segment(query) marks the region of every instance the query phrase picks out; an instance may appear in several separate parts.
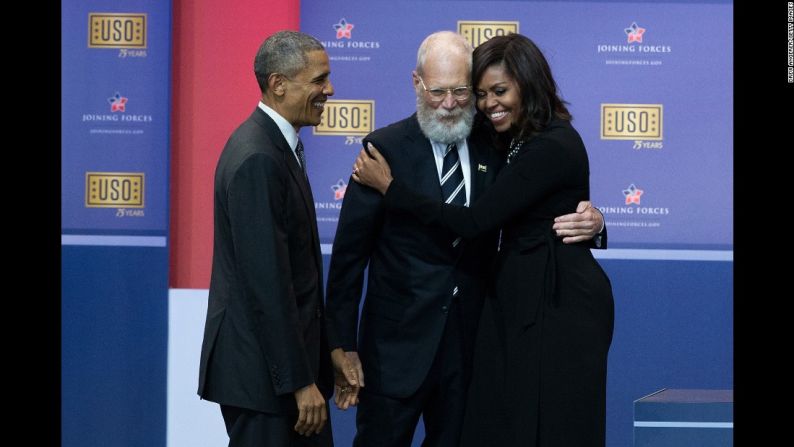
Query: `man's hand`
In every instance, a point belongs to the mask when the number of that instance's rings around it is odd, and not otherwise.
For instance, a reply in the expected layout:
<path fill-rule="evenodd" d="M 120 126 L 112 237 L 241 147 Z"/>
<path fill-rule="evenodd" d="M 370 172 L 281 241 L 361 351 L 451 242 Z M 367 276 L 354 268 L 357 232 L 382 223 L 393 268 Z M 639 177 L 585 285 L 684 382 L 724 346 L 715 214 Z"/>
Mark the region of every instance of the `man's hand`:
<path fill-rule="evenodd" d="M 335 388 L 335 393 L 334 400 L 337 407 L 342 410 L 346 410 L 351 406 L 357 405 L 359 401 L 358 396 L 360 388 L 364 386 L 364 374 L 358 354 L 354 351 L 346 352 L 340 348 L 336 348 L 331 352 L 332 362 L 334 366 Z"/>
<path fill-rule="evenodd" d="M 303 436 L 310 436 L 314 434 L 319 434 L 326 422 L 328 417 L 325 406 L 325 399 L 315 384 L 313 383 L 294 392 L 295 397 L 299 413 L 297 422 L 293 429 Z"/>
<path fill-rule="evenodd" d="M 555 222 L 552 227 L 556 232 L 557 236 L 562 238 L 563 243 L 569 244 L 589 240 L 602 231 L 604 223 L 604 218 L 600 211 L 596 208 L 588 201 L 583 201 L 578 204 L 576 212 L 555 218 Z"/>

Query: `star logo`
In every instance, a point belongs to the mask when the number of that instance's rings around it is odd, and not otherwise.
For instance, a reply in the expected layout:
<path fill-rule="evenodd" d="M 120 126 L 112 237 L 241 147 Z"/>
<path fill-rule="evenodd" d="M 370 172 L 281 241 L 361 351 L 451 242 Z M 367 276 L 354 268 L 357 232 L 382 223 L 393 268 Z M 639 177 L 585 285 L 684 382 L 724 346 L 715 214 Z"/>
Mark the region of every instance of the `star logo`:
<path fill-rule="evenodd" d="M 644 191 L 638 188 L 632 183 L 627 189 L 622 191 L 625 197 L 625 205 L 635 204 L 640 205 L 640 198 Z"/>
<path fill-rule="evenodd" d="M 117 91 L 113 97 L 108 98 L 108 102 L 110 103 L 111 107 L 111 112 L 125 112 L 125 105 L 128 99 L 126 97 L 122 97 Z"/>
<path fill-rule="evenodd" d="M 331 188 L 334 193 L 334 200 L 338 201 L 343 199 L 348 185 L 344 181 L 343 179 L 339 179 L 337 183 L 331 186 Z"/>
<path fill-rule="evenodd" d="M 634 42 L 643 43 L 643 35 L 646 29 L 639 27 L 634 21 L 629 28 L 625 28 L 624 30 L 627 35 L 627 42 L 630 43 Z"/>
<path fill-rule="evenodd" d="M 347 22 L 345 18 L 342 18 L 339 23 L 332 25 L 336 31 L 336 39 L 340 39 L 344 38 L 351 39 L 351 31 L 354 27 L 354 25 Z"/>

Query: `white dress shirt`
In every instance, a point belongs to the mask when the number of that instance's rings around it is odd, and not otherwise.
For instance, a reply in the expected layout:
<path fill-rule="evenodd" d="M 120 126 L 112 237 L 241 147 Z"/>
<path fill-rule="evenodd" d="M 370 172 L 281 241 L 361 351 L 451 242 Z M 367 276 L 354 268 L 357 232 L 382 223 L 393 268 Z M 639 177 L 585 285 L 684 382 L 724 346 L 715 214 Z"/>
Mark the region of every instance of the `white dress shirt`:
<path fill-rule="evenodd" d="M 295 152 L 298 142 L 299 137 L 293 126 L 283 117 L 274 110 L 262 102 L 260 100 L 259 104 L 259 108 L 263 110 L 270 118 L 274 120 L 290 147 L 297 161 L 299 166 L 301 165 L 300 160 Z"/>

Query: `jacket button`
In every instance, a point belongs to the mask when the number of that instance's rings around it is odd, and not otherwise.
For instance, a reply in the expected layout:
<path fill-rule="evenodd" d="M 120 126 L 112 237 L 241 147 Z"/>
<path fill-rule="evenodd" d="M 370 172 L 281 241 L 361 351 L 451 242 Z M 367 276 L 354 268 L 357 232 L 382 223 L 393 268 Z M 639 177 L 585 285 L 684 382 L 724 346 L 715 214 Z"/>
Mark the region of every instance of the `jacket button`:
<path fill-rule="evenodd" d="M 442 305 L 441 308 L 442 313 L 447 314 L 448 312 L 448 306 L 446 305 Z"/>

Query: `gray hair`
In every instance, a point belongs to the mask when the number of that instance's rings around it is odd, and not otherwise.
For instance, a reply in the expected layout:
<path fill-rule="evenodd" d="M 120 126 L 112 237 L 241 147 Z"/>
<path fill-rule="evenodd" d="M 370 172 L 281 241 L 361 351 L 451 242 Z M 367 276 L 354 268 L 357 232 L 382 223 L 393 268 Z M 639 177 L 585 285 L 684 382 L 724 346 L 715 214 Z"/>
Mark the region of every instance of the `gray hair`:
<path fill-rule="evenodd" d="M 274 73 L 279 73 L 289 77 L 293 77 L 308 65 L 307 53 L 317 50 L 325 50 L 322 44 L 315 38 L 305 33 L 293 31 L 280 31 L 267 38 L 259 48 L 254 61 L 254 72 L 261 91 L 264 93 L 267 89 L 267 78 Z"/>
<path fill-rule="evenodd" d="M 417 54 L 416 72 L 422 76 L 424 65 L 429 53 L 441 50 L 443 52 L 435 54 L 438 57 L 448 57 L 456 53 L 467 55 L 468 70 L 471 71 L 473 46 L 461 35 L 452 31 L 438 31 L 426 37 L 419 47 Z"/>

